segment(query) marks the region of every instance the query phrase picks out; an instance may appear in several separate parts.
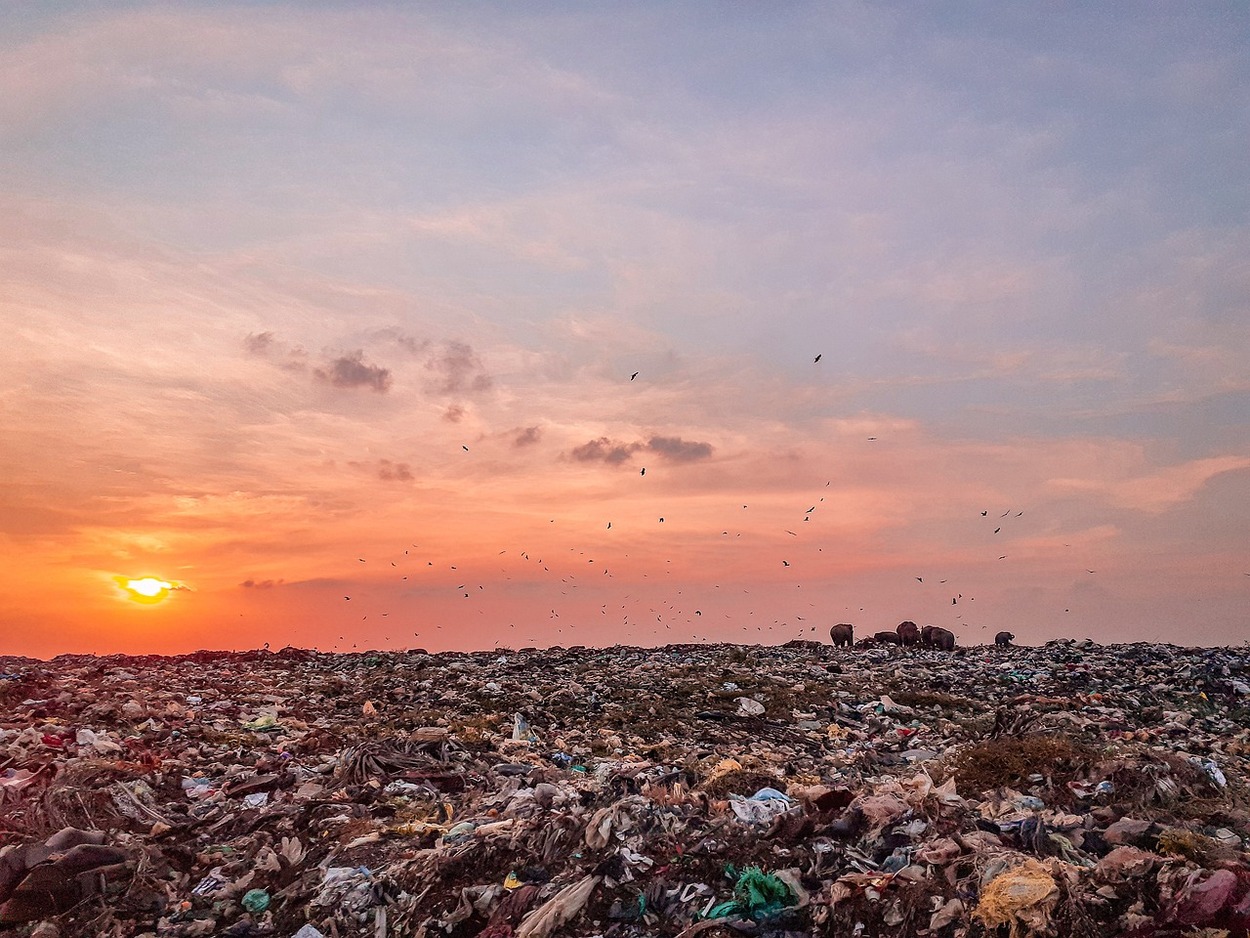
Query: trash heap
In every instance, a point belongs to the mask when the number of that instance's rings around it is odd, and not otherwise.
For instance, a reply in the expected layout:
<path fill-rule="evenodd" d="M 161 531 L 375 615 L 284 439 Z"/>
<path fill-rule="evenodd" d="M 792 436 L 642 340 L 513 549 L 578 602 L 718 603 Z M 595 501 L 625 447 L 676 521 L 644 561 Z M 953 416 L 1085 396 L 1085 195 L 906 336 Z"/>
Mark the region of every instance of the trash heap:
<path fill-rule="evenodd" d="M 717 645 L 506 650 L 487 653 L 199 653 L 183 657 L 63 656 L 49 662 L 0 657 L 0 935 L 69 936 L 372 936 L 848 936 L 1238 936 L 1250 927 L 1250 650 L 1055 642 L 1039 647 L 837 649 L 807 641 L 776 647 Z"/>

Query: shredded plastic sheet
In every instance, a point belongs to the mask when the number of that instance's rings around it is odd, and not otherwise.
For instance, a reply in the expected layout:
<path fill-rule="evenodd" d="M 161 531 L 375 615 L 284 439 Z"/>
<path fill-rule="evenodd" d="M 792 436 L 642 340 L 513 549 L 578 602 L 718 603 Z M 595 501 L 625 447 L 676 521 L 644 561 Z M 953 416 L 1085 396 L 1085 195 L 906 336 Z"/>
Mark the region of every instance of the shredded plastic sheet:
<path fill-rule="evenodd" d="M 1027 860 L 1025 863 L 995 877 L 982 891 L 974 914 L 988 927 L 993 928 L 1008 924 L 1013 936 L 1046 932 L 1059 891 L 1049 868 L 1034 860 Z"/>
<path fill-rule="evenodd" d="M 586 904 L 602 877 L 587 876 L 560 891 L 548 901 L 525 917 L 516 932 L 516 938 L 545 938 L 557 929 L 577 915 Z"/>

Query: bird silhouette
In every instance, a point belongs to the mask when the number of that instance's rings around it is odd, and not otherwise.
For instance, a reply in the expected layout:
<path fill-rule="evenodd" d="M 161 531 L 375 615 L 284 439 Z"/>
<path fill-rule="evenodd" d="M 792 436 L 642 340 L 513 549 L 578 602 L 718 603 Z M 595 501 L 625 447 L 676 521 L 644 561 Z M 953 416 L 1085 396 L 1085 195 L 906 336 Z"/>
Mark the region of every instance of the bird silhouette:
<path fill-rule="evenodd" d="M 630 380 L 633 381 L 638 376 L 639 372 L 634 372 L 631 376 Z"/>
<path fill-rule="evenodd" d="M 814 363 L 818 363 L 821 359 L 823 353 L 817 355 L 814 360 Z"/>

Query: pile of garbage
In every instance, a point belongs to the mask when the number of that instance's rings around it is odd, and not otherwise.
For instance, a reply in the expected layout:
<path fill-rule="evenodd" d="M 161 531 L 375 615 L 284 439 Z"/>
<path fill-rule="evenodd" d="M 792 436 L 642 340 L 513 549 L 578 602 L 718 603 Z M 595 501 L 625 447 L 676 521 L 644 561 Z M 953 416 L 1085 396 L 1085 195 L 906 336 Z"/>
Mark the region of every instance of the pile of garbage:
<path fill-rule="evenodd" d="M 509 650 L 477 653 L 268 651 L 163 657 L 0 658 L 0 932 L 22 936 L 213 936 L 546 938 L 550 936 L 1139 936 L 1236 937 L 1250 927 L 1250 650 L 1064 641 L 1038 646 L 838 648 L 805 641 L 774 647 L 720 645 Z"/>

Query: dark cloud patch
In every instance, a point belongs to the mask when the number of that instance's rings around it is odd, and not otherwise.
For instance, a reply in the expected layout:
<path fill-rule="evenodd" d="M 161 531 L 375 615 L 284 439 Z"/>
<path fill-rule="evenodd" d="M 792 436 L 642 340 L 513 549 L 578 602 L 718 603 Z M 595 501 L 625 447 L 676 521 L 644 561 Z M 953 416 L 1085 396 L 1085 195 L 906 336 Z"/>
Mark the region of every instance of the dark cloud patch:
<path fill-rule="evenodd" d="M 347 465 L 355 470 L 369 473 L 384 481 L 398 481 L 405 482 L 414 480 L 414 476 L 408 463 L 393 461 L 389 459 L 380 459 L 375 462 L 347 461 Z"/>
<path fill-rule="evenodd" d="M 640 442 L 624 443 L 613 441 L 606 437 L 601 437 L 576 447 L 570 451 L 569 455 L 575 460 L 581 462 L 603 462 L 610 465 L 617 465 L 626 461 L 636 452 L 644 448 Z"/>
<path fill-rule="evenodd" d="M 489 390 L 494 383 L 470 345 L 459 342 L 450 342 L 442 350 L 426 361 L 426 368 L 436 376 L 431 386 L 437 393 L 452 394 L 482 392 Z"/>
<path fill-rule="evenodd" d="M 692 462 L 708 458 L 713 454 L 713 446 L 706 442 L 690 441 L 677 437 L 652 436 L 647 442 L 621 442 L 602 437 L 573 448 L 568 455 L 574 460 L 580 462 L 602 462 L 612 466 L 626 462 L 636 453 L 643 451 L 655 453 L 668 460 L 675 462 Z M 518 437 L 517 445 L 523 445 Z M 529 431 L 520 431 L 523 435 Z"/>
<path fill-rule="evenodd" d="M 456 404 L 448 407 L 443 415 L 443 419 L 448 422 L 455 423 L 460 423 L 466 414 L 465 408 L 462 405 Z"/>
<path fill-rule="evenodd" d="M 307 363 L 308 354 L 302 347 L 296 347 L 287 351 L 285 359 L 281 363 L 281 367 L 285 370 L 295 372 L 303 372 L 307 367 Z"/>
<path fill-rule="evenodd" d="M 402 333 L 395 336 L 395 342 L 401 347 L 413 355 L 419 354 L 425 350 L 430 343 L 426 340 L 421 340 L 414 337 Z"/>
<path fill-rule="evenodd" d="M 408 463 L 394 462 L 387 459 L 381 459 L 378 464 L 377 473 L 379 478 L 385 481 L 412 481 L 414 476 Z"/>
<path fill-rule="evenodd" d="M 389 369 L 367 363 L 363 357 L 363 351 L 358 350 L 333 360 L 324 368 L 316 368 L 313 373 L 320 380 L 342 389 L 368 388 L 378 393 L 383 393 L 390 389 L 392 379 Z"/>
<path fill-rule="evenodd" d="M 675 462 L 689 462 L 709 458 L 713 452 L 713 446 L 706 442 L 699 442 L 683 440 L 679 437 L 667 437 L 653 436 L 646 444 L 647 449 Z"/>
<path fill-rule="evenodd" d="M 350 588 L 359 584 L 359 582 L 342 578 L 318 577 L 304 580 L 290 581 L 277 581 L 286 588 L 295 589 L 309 589 L 318 590 L 331 589 L 337 591 Z"/>
<path fill-rule="evenodd" d="M 266 355 L 273 349 L 275 342 L 275 334 L 270 331 L 256 333 L 249 333 L 244 340 L 244 348 L 250 355 Z"/>
<path fill-rule="evenodd" d="M 405 351 L 415 356 L 424 352 L 431 345 L 428 340 L 415 337 L 396 327 L 388 327 L 370 332 L 371 341 L 392 342 Z"/>
<path fill-rule="evenodd" d="M 285 581 L 281 579 L 276 580 L 272 579 L 257 580 L 251 579 L 247 579 L 239 584 L 240 587 L 248 589 L 256 589 L 265 590 L 274 588 L 282 585 Z"/>
<path fill-rule="evenodd" d="M 244 349 L 250 355 L 270 360 L 284 370 L 296 372 L 304 370 L 307 366 L 307 353 L 302 347 L 289 345 L 281 340 L 271 330 L 257 333 L 249 333 L 243 340 Z"/>
<path fill-rule="evenodd" d="M 525 447 L 536 444 L 541 439 L 541 429 L 537 425 L 524 428 L 518 428 L 512 443 L 516 447 Z"/>

